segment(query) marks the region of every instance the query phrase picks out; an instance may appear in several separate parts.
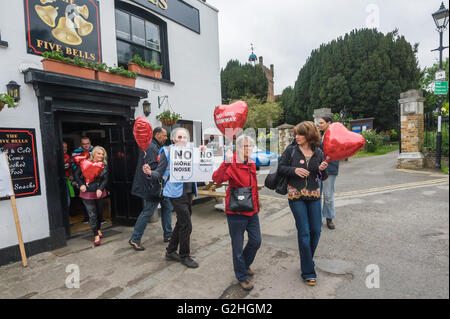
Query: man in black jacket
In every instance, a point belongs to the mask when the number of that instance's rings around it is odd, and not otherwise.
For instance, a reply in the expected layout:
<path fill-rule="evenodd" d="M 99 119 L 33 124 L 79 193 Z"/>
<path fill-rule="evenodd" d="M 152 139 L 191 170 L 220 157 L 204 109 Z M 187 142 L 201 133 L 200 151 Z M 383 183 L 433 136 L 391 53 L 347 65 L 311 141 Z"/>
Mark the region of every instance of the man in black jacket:
<path fill-rule="evenodd" d="M 150 165 L 151 169 L 155 170 L 158 165 L 159 157 L 159 151 L 167 139 L 167 131 L 160 127 L 154 129 L 152 142 L 146 151 L 146 156 L 140 149 L 138 162 L 132 188 L 132 194 L 143 199 L 143 209 L 139 216 L 129 243 L 135 250 L 140 251 L 146 249 L 141 245 L 141 240 L 143 233 L 150 218 L 159 204 L 161 204 L 161 216 L 162 226 L 164 233 L 164 242 L 169 242 L 172 234 L 172 212 L 173 208 L 168 198 L 162 196 L 161 180 L 154 181 L 144 173 L 143 166 L 146 164 Z"/>

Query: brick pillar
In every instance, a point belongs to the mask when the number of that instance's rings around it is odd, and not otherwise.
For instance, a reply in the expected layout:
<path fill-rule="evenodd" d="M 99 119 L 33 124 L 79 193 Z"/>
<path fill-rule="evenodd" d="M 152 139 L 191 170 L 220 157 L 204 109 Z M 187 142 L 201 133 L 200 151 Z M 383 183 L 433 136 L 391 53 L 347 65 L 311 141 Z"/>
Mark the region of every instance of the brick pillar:
<path fill-rule="evenodd" d="M 420 150 L 423 142 L 424 132 L 424 107 L 423 105 L 424 99 L 421 91 L 413 90 L 408 91 L 400 94 L 400 100 L 397 101 L 400 103 L 401 131 L 401 152 L 398 157 L 397 168 L 424 168 L 424 157 Z"/>

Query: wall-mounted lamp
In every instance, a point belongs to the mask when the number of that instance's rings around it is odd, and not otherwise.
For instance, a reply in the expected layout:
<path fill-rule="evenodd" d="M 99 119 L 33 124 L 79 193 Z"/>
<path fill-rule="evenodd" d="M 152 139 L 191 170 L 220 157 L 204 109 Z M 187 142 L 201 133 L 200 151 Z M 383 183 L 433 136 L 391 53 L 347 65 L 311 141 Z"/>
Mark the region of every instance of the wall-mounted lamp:
<path fill-rule="evenodd" d="M 0 34 L 0 47 L 4 47 L 7 48 L 8 46 L 8 42 L 4 41 L 2 41 L 1 36 L 1 32 Z"/>
<path fill-rule="evenodd" d="M 7 94 L 13 98 L 14 98 L 15 102 L 18 102 L 20 99 L 20 85 L 18 85 L 15 81 L 11 81 L 6 85 L 7 89 Z"/>
<path fill-rule="evenodd" d="M 151 112 L 151 103 L 147 100 L 146 99 L 143 103 L 143 111 L 145 115 L 145 116 L 149 116 Z"/>

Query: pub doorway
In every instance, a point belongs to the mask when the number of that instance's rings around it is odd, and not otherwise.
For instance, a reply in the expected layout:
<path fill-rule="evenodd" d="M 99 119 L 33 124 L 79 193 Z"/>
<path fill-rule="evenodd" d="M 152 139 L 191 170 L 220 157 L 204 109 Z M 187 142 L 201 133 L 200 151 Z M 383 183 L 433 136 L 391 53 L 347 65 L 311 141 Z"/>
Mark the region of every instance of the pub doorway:
<path fill-rule="evenodd" d="M 81 137 L 89 137 L 92 147 L 99 145 L 106 149 L 109 174 L 107 189 L 108 195 L 105 199 L 102 228 L 118 224 L 123 225 L 133 225 L 142 209 L 142 203 L 140 199 L 130 194 L 137 162 L 137 148 L 132 131 L 133 122 L 125 121 L 120 116 L 113 116 L 63 112 L 58 112 L 57 123 L 60 132 L 61 150 L 63 141 L 67 143 L 67 153 L 72 155 L 73 151 L 81 146 Z M 64 220 L 68 237 L 90 230 L 90 225 L 86 220 L 85 208 L 79 196 L 79 189 L 75 188 L 71 196 L 66 190 L 67 181 L 64 169 L 64 176 L 60 177 L 62 193 L 62 203 L 66 203 Z M 72 175 L 75 168 L 72 164 Z"/>
<path fill-rule="evenodd" d="M 74 151 L 81 148 L 81 138 L 88 137 L 92 147 L 101 146 L 107 149 L 107 129 L 103 126 L 97 123 L 75 122 L 61 122 L 62 140 L 67 143 L 67 153 L 70 157 L 70 163 L 65 162 L 65 165 L 69 163 L 69 168 L 65 169 L 68 194 L 68 206 L 67 206 L 69 218 L 70 230 L 70 234 L 73 235 L 90 229 L 89 219 L 85 208 L 79 195 L 79 189 L 71 183 L 76 170 L 78 168 L 77 164 L 73 161 Z M 102 227 L 108 226 L 112 225 L 110 194 L 105 198 L 102 219 Z M 110 193 L 110 188 L 106 190 Z"/>

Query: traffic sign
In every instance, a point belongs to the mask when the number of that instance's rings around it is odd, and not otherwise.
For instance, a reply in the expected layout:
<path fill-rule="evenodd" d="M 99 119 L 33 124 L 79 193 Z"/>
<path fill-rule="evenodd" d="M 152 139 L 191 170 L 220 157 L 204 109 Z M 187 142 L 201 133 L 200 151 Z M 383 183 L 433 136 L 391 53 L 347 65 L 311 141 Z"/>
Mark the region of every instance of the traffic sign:
<path fill-rule="evenodd" d="M 434 94 L 441 95 L 447 95 L 448 91 L 448 82 L 446 81 L 437 81 L 433 84 L 435 84 Z"/>
<path fill-rule="evenodd" d="M 445 77 L 446 75 L 445 70 L 438 70 L 435 74 L 435 80 L 438 81 L 445 81 Z"/>

